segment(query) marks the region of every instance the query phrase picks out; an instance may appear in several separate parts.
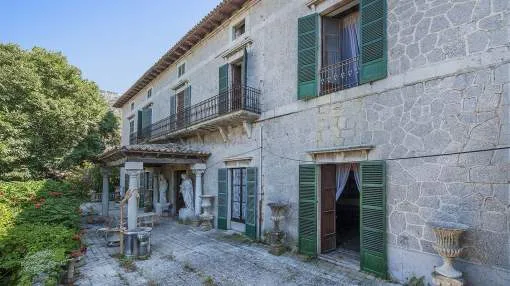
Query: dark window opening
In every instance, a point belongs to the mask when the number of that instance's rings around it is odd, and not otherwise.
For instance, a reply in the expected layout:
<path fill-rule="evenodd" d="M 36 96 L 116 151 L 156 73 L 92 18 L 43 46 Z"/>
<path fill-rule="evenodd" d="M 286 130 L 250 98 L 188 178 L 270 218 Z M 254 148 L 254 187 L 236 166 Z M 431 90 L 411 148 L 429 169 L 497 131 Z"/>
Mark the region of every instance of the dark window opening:
<path fill-rule="evenodd" d="M 178 77 L 180 77 L 185 74 L 185 63 L 181 64 L 178 68 Z"/>
<path fill-rule="evenodd" d="M 242 21 L 233 27 L 233 40 L 237 39 L 245 33 L 245 20 L 242 20 Z"/>
<path fill-rule="evenodd" d="M 359 66 L 360 44 L 360 32 L 359 23 L 360 15 L 358 5 L 345 11 L 333 16 L 326 16 L 322 17 L 322 45 L 321 58 L 320 81 L 320 93 L 321 95 L 356 86 L 359 84 Z"/>

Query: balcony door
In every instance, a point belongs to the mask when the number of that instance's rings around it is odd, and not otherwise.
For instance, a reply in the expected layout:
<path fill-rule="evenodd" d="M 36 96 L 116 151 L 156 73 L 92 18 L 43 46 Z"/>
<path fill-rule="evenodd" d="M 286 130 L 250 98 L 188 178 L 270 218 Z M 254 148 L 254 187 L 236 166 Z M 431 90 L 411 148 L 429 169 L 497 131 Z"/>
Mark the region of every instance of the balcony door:
<path fill-rule="evenodd" d="M 242 106 L 242 101 L 243 97 L 242 90 L 243 83 L 242 68 L 242 61 L 240 62 L 231 64 L 232 77 L 231 90 L 232 90 L 231 95 L 231 102 L 232 110 L 240 110 Z"/>
<path fill-rule="evenodd" d="M 176 111 L 177 109 L 176 116 L 177 128 L 179 129 L 184 127 L 185 119 L 184 111 L 185 107 L 184 102 L 184 90 L 182 90 L 182 91 L 176 94 Z"/>
<path fill-rule="evenodd" d="M 360 52 L 360 36 L 359 21 L 360 15 L 358 5 L 335 15 L 330 15 L 322 17 L 322 65 L 320 73 L 321 79 L 321 94 L 325 94 L 350 87 L 357 86 L 359 82 L 358 59 Z"/>

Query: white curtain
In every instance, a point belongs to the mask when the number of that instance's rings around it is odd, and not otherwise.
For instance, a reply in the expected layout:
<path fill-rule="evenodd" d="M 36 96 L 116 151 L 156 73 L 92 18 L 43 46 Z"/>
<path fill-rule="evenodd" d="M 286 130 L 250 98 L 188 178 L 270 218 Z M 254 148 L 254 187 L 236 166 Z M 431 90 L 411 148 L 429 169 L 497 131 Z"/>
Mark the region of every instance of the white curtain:
<path fill-rule="evenodd" d="M 360 169 L 359 164 L 353 163 L 351 169 L 353 171 L 355 180 L 357 187 L 359 193 L 361 189 L 360 180 Z"/>
<path fill-rule="evenodd" d="M 343 20 L 340 39 L 340 43 L 342 56 L 342 61 L 346 61 L 353 58 L 359 57 L 360 51 L 359 45 L 360 41 L 359 32 L 359 12 L 355 12 L 346 16 Z M 343 82 L 345 86 L 354 86 L 358 84 L 358 69 L 357 62 L 346 62 L 343 68 L 342 73 L 344 74 L 345 78 Z"/>
<path fill-rule="evenodd" d="M 337 187 L 336 194 L 336 199 L 337 201 L 343 192 L 345 187 L 351 170 L 353 171 L 354 176 L 358 191 L 359 193 L 361 189 L 360 182 L 360 175 L 359 164 L 353 163 L 351 164 L 340 164 L 336 166 Z"/>
<path fill-rule="evenodd" d="M 351 164 L 340 164 L 336 166 L 337 185 L 336 196 L 336 200 L 338 200 L 342 193 L 345 187 L 349 174 L 351 168 Z"/>

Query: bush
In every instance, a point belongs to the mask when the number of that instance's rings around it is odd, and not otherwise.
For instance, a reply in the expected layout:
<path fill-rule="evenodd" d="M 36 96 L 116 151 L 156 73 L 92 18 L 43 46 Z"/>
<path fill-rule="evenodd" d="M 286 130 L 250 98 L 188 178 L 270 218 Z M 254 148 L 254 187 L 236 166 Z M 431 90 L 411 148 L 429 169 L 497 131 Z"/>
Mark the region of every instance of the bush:
<path fill-rule="evenodd" d="M 79 210 L 80 196 L 73 184 L 51 180 L 41 180 L 39 181 L 11 182 L 0 182 L 0 278 L 0 284 L 29 284 L 33 277 L 39 274 L 46 274 L 47 282 L 55 280 L 58 276 L 60 267 L 65 264 L 70 253 L 80 247 L 80 242 L 75 239 L 78 231 L 80 220 Z M 39 269 L 44 273 L 36 273 Z"/>

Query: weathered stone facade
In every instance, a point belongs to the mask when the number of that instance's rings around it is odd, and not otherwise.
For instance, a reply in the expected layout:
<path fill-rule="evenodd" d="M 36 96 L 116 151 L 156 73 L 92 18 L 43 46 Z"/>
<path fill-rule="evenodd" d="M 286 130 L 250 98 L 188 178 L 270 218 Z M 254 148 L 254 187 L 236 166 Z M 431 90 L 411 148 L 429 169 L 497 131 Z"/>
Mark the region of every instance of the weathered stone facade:
<path fill-rule="evenodd" d="M 510 154 L 507 148 L 510 144 L 510 3 L 506 0 L 388 0 L 387 5 L 388 78 L 306 101 L 298 101 L 296 96 L 297 34 L 297 18 L 316 12 L 322 12 L 341 0 L 323 0 L 313 8 L 306 7 L 307 0 L 297 1 L 254 1 L 184 58 L 189 73 L 186 77 L 193 87 L 192 102 L 196 103 L 217 93 L 217 68 L 225 62 L 218 54 L 231 46 L 229 37 L 230 27 L 240 19 L 246 18 L 247 34 L 253 42 L 249 49 L 248 83 L 262 90 L 262 116 L 253 126 L 252 136 L 248 138 L 241 125 L 229 128 L 227 142 L 216 132 L 184 139 L 186 144 L 205 149 L 211 153 L 204 176 L 204 193 L 217 194 L 217 169 L 225 167 L 224 158 L 239 156 L 250 156 L 247 166 L 259 168 L 259 191 L 258 198 L 261 234 L 271 228 L 270 211 L 266 203 L 275 200 L 289 201 L 290 208 L 283 226 L 288 235 L 288 245 L 295 247 L 298 234 L 298 165 L 314 161 L 307 151 L 318 148 L 359 145 L 375 145 L 368 155 L 368 160 L 385 160 L 387 165 L 387 236 L 389 273 L 394 280 L 404 281 L 412 276 L 426 276 L 428 282 L 434 265 L 439 265 L 440 258 L 431 247 L 435 237 L 425 222 L 433 220 L 446 220 L 464 223 L 470 226 L 464 241 L 466 248 L 458 268 L 466 273 L 467 280 L 474 285 L 506 285 L 510 283 Z M 155 121 L 168 115 L 168 94 L 177 81 L 176 64 L 152 82 Z M 144 89 L 135 99 L 136 109 L 147 104 Z M 123 143 L 127 144 L 128 122 L 123 120 Z M 123 109 L 125 117 L 132 114 L 127 103 Z"/>

